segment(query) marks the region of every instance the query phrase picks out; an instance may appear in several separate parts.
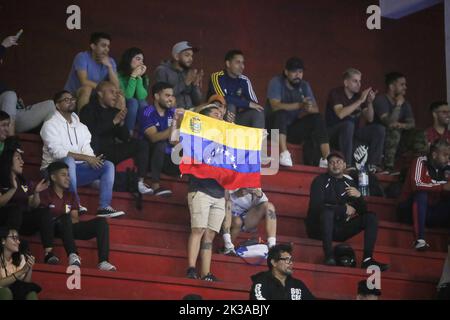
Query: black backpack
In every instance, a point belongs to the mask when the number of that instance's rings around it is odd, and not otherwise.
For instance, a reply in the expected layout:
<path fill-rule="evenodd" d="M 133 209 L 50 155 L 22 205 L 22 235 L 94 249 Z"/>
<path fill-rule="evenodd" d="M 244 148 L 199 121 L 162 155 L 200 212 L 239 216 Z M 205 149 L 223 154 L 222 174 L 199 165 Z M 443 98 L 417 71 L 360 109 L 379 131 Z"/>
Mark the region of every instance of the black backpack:
<path fill-rule="evenodd" d="M 115 179 L 114 183 L 113 190 L 117 192 L 128 192 L 132 194 L 135 201 L 135 205 L 138 210 L 142 210 L 142 196 L 138 190 L 138 183 L 139 179 L 136 168 L 126 168 L 126 171 L 120 172 L 122 171 L 116 171 L 115 175 Z"/>
<path fill-rule="evenodd" d="M 345 243 L 341 243 L 343 244 L 339 244 L 334 247 L 334 254 L 337 266 L 350 267 L 356 267 L 356 258 L 355 253 L 351 246 Z"/>

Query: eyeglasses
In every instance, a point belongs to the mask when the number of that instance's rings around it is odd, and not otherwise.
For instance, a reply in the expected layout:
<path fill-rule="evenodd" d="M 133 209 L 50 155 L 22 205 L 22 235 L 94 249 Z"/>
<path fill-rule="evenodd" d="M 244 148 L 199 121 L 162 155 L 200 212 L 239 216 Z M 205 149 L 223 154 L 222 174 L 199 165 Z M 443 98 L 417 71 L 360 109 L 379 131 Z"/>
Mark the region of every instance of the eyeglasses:
<path fill-rule="evenodd" d="M 12 240 L 17 242 L 18 241 L 20 240 L 19 235 L 8 235 L 7 237 L 12 239 Z"/>
<path fill-rule="evenodd" d="M 292 263 L 293 263 L 293 258 L 292 256 L 290 257 L 280 258 L 277 260 L 281 260 L 289 264 Z"/>
<path fill-rule="evenodd" d="M 58 103 L 61 102 L 69 103 L 70 102 L 76 102 L 77 100 L 77 99 L 73 97 L 71 98 L 64 98 L 57 101 Z"/>

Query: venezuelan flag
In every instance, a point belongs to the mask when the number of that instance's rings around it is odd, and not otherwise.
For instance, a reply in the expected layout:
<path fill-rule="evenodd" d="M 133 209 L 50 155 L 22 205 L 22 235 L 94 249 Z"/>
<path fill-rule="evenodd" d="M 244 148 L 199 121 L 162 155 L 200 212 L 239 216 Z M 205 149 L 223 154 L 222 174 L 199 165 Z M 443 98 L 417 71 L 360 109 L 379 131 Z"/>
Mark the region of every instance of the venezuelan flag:
<path fill-rule="evenodd" d="M 191 174 L 198 178 L 207 179 L 214 179 L 227 190 L 247 187 L 252 189 L 261 187 L 260 176 L 260 157 L 263 129 L 251 128 L 232 124 L 189 111 L 185 111 L 180 130 L 180 134 L 183 151 L 183 156 L 179 166 L 181 174 Z"/>

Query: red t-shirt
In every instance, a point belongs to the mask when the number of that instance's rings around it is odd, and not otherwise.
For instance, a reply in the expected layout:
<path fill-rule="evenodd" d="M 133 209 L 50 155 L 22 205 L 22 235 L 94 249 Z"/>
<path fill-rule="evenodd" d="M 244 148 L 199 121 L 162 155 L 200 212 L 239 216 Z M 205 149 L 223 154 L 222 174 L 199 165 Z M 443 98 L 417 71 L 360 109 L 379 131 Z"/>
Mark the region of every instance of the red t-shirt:
<path fill-rule="evenodd" d="M 438 133 L 434 127 L 431 127 L 426 130 L 426 136 L 427 140 L 430 144 L 439 139 L 446 139 L 449 143 L 450 141 L 450 132 L 447 128 L 442 135 Z"/>
<path fill-rule="evenodd" d="M 52 187 L 50 187 L 46 190 L 40 193 L 41 207 L 49 208 L 52 215 L 56 217 L 60 216 L 64 214 L 69 214 L 73 210 L 77 210 L 78 206 L 72 193 L 68 191 L 64 191 L 62 199 L 58 196 Z"/>

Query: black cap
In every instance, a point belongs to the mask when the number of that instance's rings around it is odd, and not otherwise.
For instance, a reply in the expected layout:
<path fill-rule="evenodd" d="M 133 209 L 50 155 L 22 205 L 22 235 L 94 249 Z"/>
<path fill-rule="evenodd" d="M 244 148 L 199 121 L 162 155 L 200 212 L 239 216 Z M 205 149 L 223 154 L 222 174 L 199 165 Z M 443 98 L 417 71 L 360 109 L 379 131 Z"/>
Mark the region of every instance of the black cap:
<path fill-rule="evenodd" d="M 341 152 L 337 151 L 333 151 L 328 155 L 327 160 L 327 161 L 331 161 L 330 160 L 332 157 L 336 157 L 341 159 L 345 161 L 345 157 L 344 156 Z"/>
<path fill-rule="evenodd" d="M 372 295 L 381 296 L 381 291 L 380 289 L 372 288 L 374 289 L 369 289 L 367 285 L 367 280 L 363 280 L 358 283 L 358 294 L 363 295 Z"/>
<path fill-rule="evenodd" d="M 291 57 L 291 58 L 287 60 L 285 67 L 286 70 L 291 71 L 300 69 L 304 70 L 304 65 L 303 60 L 297 57 Z"/>

